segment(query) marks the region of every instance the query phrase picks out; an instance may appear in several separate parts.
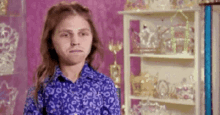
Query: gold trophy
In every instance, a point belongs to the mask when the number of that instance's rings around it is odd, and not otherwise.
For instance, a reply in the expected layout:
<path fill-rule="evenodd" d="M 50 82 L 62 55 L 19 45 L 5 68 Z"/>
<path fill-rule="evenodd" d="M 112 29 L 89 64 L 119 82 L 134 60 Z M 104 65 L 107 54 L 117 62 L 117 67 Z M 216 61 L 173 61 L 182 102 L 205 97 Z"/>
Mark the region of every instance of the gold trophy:
<path fill-rule="evenodd" d="M 0 15 L 6 15 L 7 12 L 8 0 L 0 0 Z"/>
<path fill-rule="evenodd" d="M 114 64 L 111 64 L 110 67 L 110 76 L 113 80 L 116 86 L 116 88 L 120 88 L 121 76 L 121 65 L 117 64 L 116 59 L 117 59 L 116 54 L 117 56 L 117 52 L 119 52 L 122 48 L 122 43 L 116 42 L 118 43 L 114 44 L 113 41 L 112 39 L 109 43 L 109 50 L 114 53 L 114 59 L 115 57 Z"/>

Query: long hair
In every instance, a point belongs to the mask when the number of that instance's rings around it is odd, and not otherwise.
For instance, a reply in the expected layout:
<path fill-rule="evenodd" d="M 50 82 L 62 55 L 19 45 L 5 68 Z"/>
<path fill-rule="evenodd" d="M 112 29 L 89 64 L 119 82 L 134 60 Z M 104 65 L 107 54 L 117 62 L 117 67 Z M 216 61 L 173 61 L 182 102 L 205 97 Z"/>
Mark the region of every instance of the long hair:
<path fill-rule="evenodd" d="M 47 15 L 42 35 L 41 39 L 40 50 L 42 61 L 40 65 L 38 67 L 34 76 L 35 86 L 35 90 L 34 95 L 37 101 L 38 90 L 39 91 L 43 86 L 44 82 L 47 77 L 51 78 L 53 75 L 55 71 L 55 65 L 59 65 L 58 56 L 54 48 L 52 41 L 52 37 L 57 26 L 60 22 L 68 16 L 73 15 L 78 15 L 83 17 L 89 24 L 92 31 L 93 38 L 92 43 L 91 51 L 88 55 L 86 59 L 87 63 L 96 70 L 100 66 L 97 63 L 95 67 L 94 64 L 94 60 L 98 53 L 102 60 L 103 58 L 103 46 L 98 36 L 98 34 L 94 25 L 92 19 L 91 11 L 87 8 L 83 6 L 76 2 L 66 3 L 68 2 L 60 2 L 60 3 L 51 7 L 47 13 Z"/>

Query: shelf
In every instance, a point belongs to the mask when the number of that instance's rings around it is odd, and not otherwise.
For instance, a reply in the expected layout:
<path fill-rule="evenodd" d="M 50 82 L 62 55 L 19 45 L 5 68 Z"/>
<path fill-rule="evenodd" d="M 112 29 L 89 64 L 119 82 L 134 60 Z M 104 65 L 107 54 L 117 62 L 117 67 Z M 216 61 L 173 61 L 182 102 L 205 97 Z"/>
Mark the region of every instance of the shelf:
<path fill-rule="evenodd" d="M 151 54 L 147 53 L 149 54 L 146 53 L 144 54 L 131 54 L 128 56 L 133 57 L 141 57 L 156 58 L 160 58 L 175 59 L 194 59 L 194 56 L 192 55 L 181 54 L 177 54 L 173 55 L 174 54 L 170 55 L 172 54 L 168 55 L 170 54 L 165 55 L 159 54 Z"/>
<path fill-rule="evenodd" d="M 220 2 L 202 2 L 204 3 L 200 3 L 199 5 L 220 5 Z"/>
<path fill-rule="evenodd" d="M 147 100 L 153 101 L 166 103 L 177 104 L 186 105 L 190 105 L 194 106 L 196 104 L 191 100 L 184 100 L 178 99 L 180 100 L 174 99 L 159 99 L 151 97 L 146 97 L 134 96 L 130 96 L 130 99 Z"/>
<path fill-rule="evenodd" d="M 120 11 L 117 13 L 122 14 L 145 14 L 160 13 L 174 13 L 178 10 L 182 10 L 184 12 L 193 12 L 198 11 L 201 9 L 199 8 L 193 8 L 189 9 L 173 9 L 159 10 L 132 10 L 128 11 L 130 10 L 126 11 Z"/>

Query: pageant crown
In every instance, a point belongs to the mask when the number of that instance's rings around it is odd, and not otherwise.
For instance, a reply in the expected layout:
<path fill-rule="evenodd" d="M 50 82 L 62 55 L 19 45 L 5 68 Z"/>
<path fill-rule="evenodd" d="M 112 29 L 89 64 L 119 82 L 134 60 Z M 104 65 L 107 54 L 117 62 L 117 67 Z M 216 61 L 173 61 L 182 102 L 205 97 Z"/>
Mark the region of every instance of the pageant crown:
<path fill-rule="evenodd" d="M 159 103 L 155 102 L 151 102 L 148 100 L 142 100 L 138 102 L 140 103 L 138 104 L 134 104 L 132 108 L 129 110 L 130 114 L 131 115 L 171 115 L 168 113 L 170 113 L 166 108 L 166 106 L 164 105 L 160 105 Z"/>
<path fill-rule="evenodd" d="M 3 75 L 12 74 L 14 70 L 14 64 L 16 57 L 16 51 L 18 43 L 19 38 L 19 34 L 12 28 L 4 23 L 0 23 L 0 76 Z"/>

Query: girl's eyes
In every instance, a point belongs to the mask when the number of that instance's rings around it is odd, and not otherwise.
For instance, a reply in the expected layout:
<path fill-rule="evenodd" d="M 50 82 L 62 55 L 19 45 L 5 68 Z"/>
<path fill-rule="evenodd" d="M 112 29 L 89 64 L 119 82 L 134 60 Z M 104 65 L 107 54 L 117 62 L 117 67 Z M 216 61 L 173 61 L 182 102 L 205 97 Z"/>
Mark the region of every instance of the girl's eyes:
<path fill-rule="evenodd" d="M 69 37 L 69 34 L 67 33 L 63 33 L 59 36 L 64 37 Z"/>
<path fill-rule="evenodd" d="M 81 32 L 80 31 L 79 36 L 87 36 L 90 35 L 86 32 Z"/>
<path fill-rule="evenodd" d="M 68 33 L 62 33 L 61 32 L 60 37 L 63 37 L 68 38 L 72 36 L 72 34 Z M 80 32 L 77 34 L 81 37 L 88 36 L 90 34 L 87 32 Z"/>

